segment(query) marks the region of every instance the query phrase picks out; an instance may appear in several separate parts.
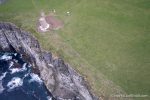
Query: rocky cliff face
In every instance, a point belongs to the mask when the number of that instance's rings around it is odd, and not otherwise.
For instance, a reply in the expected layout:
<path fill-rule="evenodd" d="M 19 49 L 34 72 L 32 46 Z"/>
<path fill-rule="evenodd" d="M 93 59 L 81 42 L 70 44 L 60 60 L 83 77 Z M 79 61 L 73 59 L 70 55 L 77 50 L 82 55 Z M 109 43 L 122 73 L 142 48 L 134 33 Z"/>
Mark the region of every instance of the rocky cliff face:
<path fill-rule="evenodd" d="M 0 0 L 0 4 L 4 3 L 6 0 Z"/>
<path fill-rule="evenodd" d="M 0 50 L 1 52 L 5 51 L 10 52 L 16 52 L 22 54 L 25 59 L 30 63 L 31 63 L 35 73 L 39 73 L 40 76 L 43 80 L 47 88 L 53 95 L 57 100 L 98 100 L 89 90 L 83 78 L 72 68 L 67 64 L 65 64 L 63 60 L 59 58 L 54 59 L 51 53 L 43 50 L 41 50 L 40 46 L 37 40 L 27 32 L 23 30 L 20 29 L 13 24 L 9 23 L 5 23 L 1 22 L 0 25 Z"/>

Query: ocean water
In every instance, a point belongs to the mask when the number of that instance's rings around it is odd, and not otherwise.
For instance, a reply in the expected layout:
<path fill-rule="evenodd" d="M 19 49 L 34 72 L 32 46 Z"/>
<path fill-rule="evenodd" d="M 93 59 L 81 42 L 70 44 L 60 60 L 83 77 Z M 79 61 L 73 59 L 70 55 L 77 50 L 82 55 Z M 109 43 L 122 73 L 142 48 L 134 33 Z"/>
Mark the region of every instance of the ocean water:
<path fill-rule="evenodd" d="M 0 53 L 0 100 L 54 100 L 54 99 L 49 91 L 48 92 L 43 82 L 39 76 L 32 71 L 32 66 L 24 61 L 22 58 L 22 55 L 21 55 L 17 53 L 8 53 L 4 52 L 6 53 Z"/>

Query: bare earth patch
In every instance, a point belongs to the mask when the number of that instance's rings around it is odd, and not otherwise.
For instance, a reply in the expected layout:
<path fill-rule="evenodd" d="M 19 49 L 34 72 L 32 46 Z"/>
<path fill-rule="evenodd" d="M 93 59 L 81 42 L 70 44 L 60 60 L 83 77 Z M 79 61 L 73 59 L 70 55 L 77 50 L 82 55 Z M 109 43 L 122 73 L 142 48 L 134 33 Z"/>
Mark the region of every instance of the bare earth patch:
<path fill-rule="evenodd" d="M 63 23 L 60 19 L 56 18 L 57 17 L 53 14 L 52 14 L 45 16 L 46 15 L 42 15 L 39 19 L 37 24 L 37 28 L 38 32 L 46 32 L 52 30 L 57 30 L 63 27 Z"/>

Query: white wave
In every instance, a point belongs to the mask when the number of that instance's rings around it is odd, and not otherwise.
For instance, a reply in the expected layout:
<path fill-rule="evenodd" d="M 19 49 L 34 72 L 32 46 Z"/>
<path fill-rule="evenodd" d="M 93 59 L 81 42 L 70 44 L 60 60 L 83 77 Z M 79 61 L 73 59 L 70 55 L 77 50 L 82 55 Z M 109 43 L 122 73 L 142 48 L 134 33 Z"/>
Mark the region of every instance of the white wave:
<path fill-rule="evenodd" d="M 11 74 L 17 73 L 15 72 L 20 72 L 22 70 L 18 68 L 13 68 L 9 70 L 11 71 Z"/>
<path fill-rule="evenodd" d="M 11 74 L 15 74 L 14 73 L 26 71 L 28 69 L 26 67 L 27 63 L 24 63 L 22 67 L 23 68 L 13 68 L 9 69 L 11 72 Z"/>
<path fill-rule="evenodd" d="M 25 77 L 29 76 L 29 73 L 27 73 L 27 75 L 26 73 L 22 79 L 27 78 Z"/>
<path fill-rule="evenodd" d="M 5 90 L 2 84 L 2 81 L 5 76 L 6 76 L 7 72 L 3 73 L 0 77 L 0 94 Z"/>
<path fill-rule="evenodd" d="M 18 60 L 14 59 L 14 62 L 18 63 Z"/>
<path fill-rule="evenodd" d="M 12 58 L 12 56 L 4 55 L 1 57 L 0 56 L 0 60 L 11 60 Z"/>
<path fill-rule="evenodd" d="M 15 56 L 17 56 L 17 53 L 14 53 Z"/>
<path fill-rule="evenodd" d="M 44 83 L 43 82 L 39 76 L 36 74 L 32 73 L 30 74 L 31 78 L 29 81 L 29 83 L 34 82 L 34 81 L 39 83 L 40 84 Z"/>
<path fill-rule="evenodd" d="M 2 84 L 2 81 L 0 81 L 0 94 L 5 90 Z"/>
<path fill-rule="evenodd" d="M 0 81 L 2 81 L 2 79 L 6 76 L 7 72 L 3 73 L 0 77 Z"/>
<path fill-rule="evenodd" d="M 52 97 L 48 96 L 47 95 L 47 100 L 52 100 Z"/>
<path fill-rule="evenodd" d="M 14 62 L 11 61 L 9 65 L 9 69 L 10 68 L 14 65 Z"/>
<path fill-rule="evenodd" d="M 9 89 L 10 90 L 15 89 L 13 88 L 19 87 L 23 85 L 23 80 L 22 79 L 18 77 L 13 77 L 15 78 L 12 78 L 10 82 L 8 82 L 7 86 Z"/>
<path fill-rule="evenodd" d="M 24 63 L 22 67 L 22 70 L 27 70 L 26 66 L 27 64 L 28 63 Z"/>

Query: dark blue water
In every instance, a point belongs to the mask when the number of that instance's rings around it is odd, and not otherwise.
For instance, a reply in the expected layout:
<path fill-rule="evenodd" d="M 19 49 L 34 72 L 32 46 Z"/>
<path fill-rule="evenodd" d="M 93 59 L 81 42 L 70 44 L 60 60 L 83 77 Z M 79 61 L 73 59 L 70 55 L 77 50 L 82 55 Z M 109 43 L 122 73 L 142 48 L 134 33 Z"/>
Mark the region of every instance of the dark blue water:
<path fill-rule="evenodd" d="M 23 60 L 21 55 L 16 53 L 0 53 L 0 100 L 54 100 L 54 98 L 52 98 L 52 96 L 47 90 L 43 82 L 37 74 L 33 73 L 33 71 L 31 65 L 27 63 Z"/>

